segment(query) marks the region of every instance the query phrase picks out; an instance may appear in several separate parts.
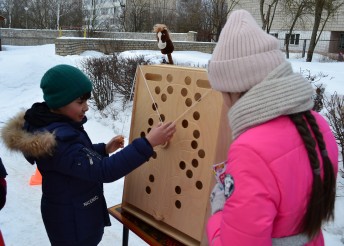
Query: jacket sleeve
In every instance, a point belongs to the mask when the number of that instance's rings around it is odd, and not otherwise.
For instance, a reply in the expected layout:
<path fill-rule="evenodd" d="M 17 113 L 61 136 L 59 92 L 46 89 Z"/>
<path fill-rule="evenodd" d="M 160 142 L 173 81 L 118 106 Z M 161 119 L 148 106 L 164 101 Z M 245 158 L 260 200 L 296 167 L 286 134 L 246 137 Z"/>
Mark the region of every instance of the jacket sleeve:
<path fill-rule="evenodd" d="M 102 175 L 103 182 L 111 182 L 123 177 L 141 165 L 148 161 L 151 156 L 152 156 L 154 152 L 152 147 L 149 143 L 144 137 L 136 139 L 130 144 L 120 151 L 116 152 L 108 158 L 104 158 L 101 163 L 103 166 Z"/>
<path fill-rule="evenodd" d="M 108 182 L 112 182 L 123 177 L 147 161 L 154 154 L 153 149 L 149 143 L 143 138 L 137 138 L 130 144 L 108 157 L 105 157 L 101 155 L 96 151 L 89 148 L 79 143 L 61 144 L 54 156 L 49 160 L 44 161 L 51 164 L 50 167 L 63 174 L 90 181 L 96 181 L 105 183 Z M 46 168 L 49 165 L 45 165 Z"/>
<path fill-rule="evenodd" d="M 226 201 L 223 210 L 210 217 L 207 224 L 207 232 L 209 245 L 237 245 L 246 246 L 253 245 L 257 246 L 262 245 L 266 246 L 271 245 L 271 237 L 274 218 L 275 218 L 279 201 L 279 194 L 276 182 L 273 175 L 263 159 L 254 151 L 243 146 L 238 146 L 232 145 L 230 150 L 226 172 L 233 176 L 234 182 L 234 190 L 232 194 Z"/>
<path fill-rule="evenodd" d="M 106 155 L 106 157 L 109 156 L 106 152 L 106 149 L 105 151 L 106 144 L 104 143 L 99 143 L 97 144 L 93 144 L 93 147 L 97 153 L 101 154 L 100 155 L 105 157 Z"/>

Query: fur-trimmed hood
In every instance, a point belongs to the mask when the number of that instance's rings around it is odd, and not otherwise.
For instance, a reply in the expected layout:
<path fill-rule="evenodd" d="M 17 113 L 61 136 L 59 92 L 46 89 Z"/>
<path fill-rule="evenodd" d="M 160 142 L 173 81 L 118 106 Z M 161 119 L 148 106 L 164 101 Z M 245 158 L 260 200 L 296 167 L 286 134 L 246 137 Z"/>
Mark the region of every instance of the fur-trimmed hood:
<path fill-rule="evenodd" d="M 27 157 L 32 157 L 37 158 L 52 154 L 54 149 L 57 144 L 54 133 L 50 133 L 49 131 L 38 131 L 34 133 L 29 132 L 24 129 L 25 120 L 24 118 L 25 112 L 21 112 L 9 120 L 1 130 L 1 136 L 5 144 L 10 150 L 15 151 L 19 151 L 23 153 Z"/>

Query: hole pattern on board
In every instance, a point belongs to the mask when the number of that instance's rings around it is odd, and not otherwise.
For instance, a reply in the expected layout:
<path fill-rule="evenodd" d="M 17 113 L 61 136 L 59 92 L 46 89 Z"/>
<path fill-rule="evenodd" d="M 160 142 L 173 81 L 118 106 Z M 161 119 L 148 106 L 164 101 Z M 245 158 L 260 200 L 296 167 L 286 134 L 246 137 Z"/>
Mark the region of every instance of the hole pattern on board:
<path fill-rule="evenodd" d="M 191 92 L 187 87 L 193 83 L 191 77 L 187 76 L 184 79 L 184 84 L 173 85 L 173 76 L 169 74 L 164 78 L 169 84 L 165 87 L 162 85 L 153 87 L 154 98 L 158 101 L 152 102 L 152 114 L 156 117 L 149 117 L 147 122 L 149 127 L 148 127 L 146 132 L 148 133 L 155 124 L 160 121 L 164 122 L 167 119 L 163 112 L 159 112 L 159 115 L 157 115 L 159 104 L 167 102 L 169 98 L 175 96 L 184 101 L 185 110 L 202 100 L 202 94 L 199 92 Z M 201 134 L 198 129 L 193 129 L 192 134 L 193 140 L 190 140 L 189 149 L 195 151 L 195 158 L 191 160 L 191 162 L 183 160 L 179 160 L 178 166 L 180 171 L 184 172 L 185 177 L 192 180 L 196 176 L 197 169 L 200 165 L 200 159 L 204 159 L 206 154 L 204 149 L 200 148 L 199 141 Z M 186 116 L 180 122 L 182 128 L 187 129 L 195 125 L 193 121 L 198 122 L 201 117 L 201 113 L 199 111 L 195 111 Z M 155 81 L 161 81 L 163 76 L 155 74 L 150 74 L 145 77 Z M 193 183 L 196 190 L 203 190 L 203 182 L 200 180 L 194 180 Z M 201 80 L 196 81 L 196 86 L 203 88 L 208 88 L 207 81 Z M 176 195 L 182 195 L 182 188 L 179 184 L 175 184 L 174 190 Z M 175 200 L 175 206 L 178 210 L 182 208 L 182 202 L 179 200 Z M 155 176 L 149 173 L 148 180 L 152 185 L 155 181 Z M 152 194 L 152 186 L 146 186 L 145 190 L 147 194 Z M 154 151 L 152 158 L 157 159 L 158 157 L 157 152 Z M 141 137 L 144 137 L 147 133 L 141 132 Z M 175 92 L 179 92 L 176 95 Z"/>

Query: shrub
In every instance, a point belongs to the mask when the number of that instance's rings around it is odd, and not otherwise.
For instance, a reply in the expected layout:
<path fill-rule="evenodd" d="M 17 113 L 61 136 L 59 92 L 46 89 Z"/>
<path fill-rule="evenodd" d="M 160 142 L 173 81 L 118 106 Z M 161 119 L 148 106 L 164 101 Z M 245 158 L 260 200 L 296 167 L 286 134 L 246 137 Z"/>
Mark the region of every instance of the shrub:
<path fill-rule="evenodd" d="M 325 88 L 323 84 L 321 83 L 319 83 L 321 79 L 326 77 L 329 76 L 322 73 L 317 74 L 319 75 L 312 75 L 310 71 L 311 70 L 300 70 L 300 73 L 311 83 L 314 88 L 314 92 L 315 92 L 313 96 L 314 103 L 313 110 L 317 112 L 320 112 L 323 108 L 324 105 L 323 104 Z"/>
<path fill-rule="evenodd" d="M 133 58 L 121 58 L 117 53 L 112 56 L 106 56 L 98 58 L 88 58 L 82 61 L 83 71 L 89 76 L 93 83 L 92 99 L 93 99 L 97 109 L 101 111 L 114 101 L 115 94 L 123 96 L 123 103 L 125 103 L 132 98 L 134 79 L 137 65 L 142 65 L 149 64 L 149 61 L 145 61 L 144 57 L 140 56 Z"/>
<path fill-rule="evenodd" d="M 340 96 L 335 92 L 329 99 L 325 98 L 324 103 L 324 105 L 327 111 L 325 114 L 328 120 L 335 138 L 339 147 L 341 150 L 342 160 L 343 164 L 343 168 L 344 168 L 344 164 L 343 160 L 344 156 L 344 96 Z"/>

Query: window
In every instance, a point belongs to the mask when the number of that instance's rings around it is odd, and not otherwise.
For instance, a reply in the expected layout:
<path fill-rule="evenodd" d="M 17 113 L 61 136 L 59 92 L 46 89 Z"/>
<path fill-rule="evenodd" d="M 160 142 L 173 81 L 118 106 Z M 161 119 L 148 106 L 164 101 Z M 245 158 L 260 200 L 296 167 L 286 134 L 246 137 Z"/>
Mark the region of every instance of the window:
<path fill-rule="evenodd" d="M 103 8 L 101 10 L 100 9 L 101 15 L 105 15 L 108 14 L 108 9 L 104 8 Z"/>
<path fill-rule="evenodd" d="M 277 38 L 278 40 L 278 33 L 271 33 L 269 34 Z"/>
<path fill-rule="evenodd" d="M 339 47 L 340 49 L 344 49 L 344 33 L 340 33 Z"/>
<path fill-rule="evenodd" d="M 288 33 L 287 35 L 286 33 L 285 40 L 285 44 L 286 42 L 289 38 L 289 44 L 299 45 L 300 34 L 294 34 L 290 35 L 290 38 Z"/>
<path fill-rule="evenodd" d="M 299 45 L 300 34 L 295 34 L 295 45 Z"/>

